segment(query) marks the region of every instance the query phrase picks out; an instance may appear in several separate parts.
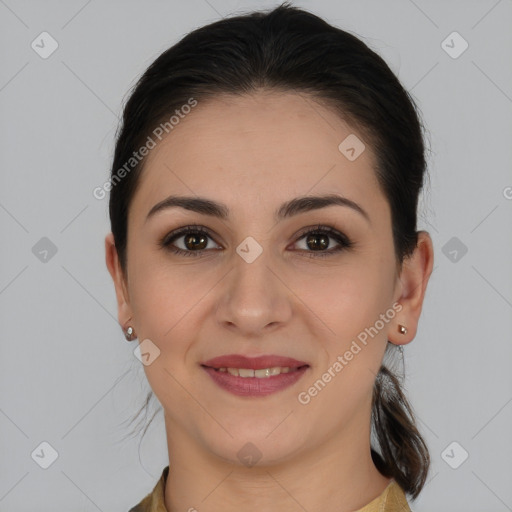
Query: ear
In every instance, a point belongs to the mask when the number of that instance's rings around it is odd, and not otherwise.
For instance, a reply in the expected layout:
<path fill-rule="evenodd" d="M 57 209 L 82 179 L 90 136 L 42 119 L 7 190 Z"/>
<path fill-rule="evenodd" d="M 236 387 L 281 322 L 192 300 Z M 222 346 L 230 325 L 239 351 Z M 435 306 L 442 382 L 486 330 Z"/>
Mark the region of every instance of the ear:
<path fill-rule="evenodd" d="M 412 255 L 404 259 L 398 280 L 396 296 L 396 301 L 401 304 L 402 308 L 395 317 L 388 336 L 389 341 L 394 344 L 399 345 L 407 344 L 413 340 L 416 335 L 420 315 L 428 281 L 432 272 L 433 264 L 433 246 L 431 238 L 428 232 L 424 231 L 419 231 L 417 244 Z M 399 325 L 402 324 L 408 329 L 404 335 L 399 332 Z"/>
<path fill-rule="evenodd" d="M 113 235 L 111 231 L 105 238 L 105 248 L 106 264 L 110 274 L 114 282 L 118 308 L 118 319 L 123 331 L 131 321 L 133 314 L 129 301 L 129 296 L 127 288 L 127 282 L 121 268 Z"/>

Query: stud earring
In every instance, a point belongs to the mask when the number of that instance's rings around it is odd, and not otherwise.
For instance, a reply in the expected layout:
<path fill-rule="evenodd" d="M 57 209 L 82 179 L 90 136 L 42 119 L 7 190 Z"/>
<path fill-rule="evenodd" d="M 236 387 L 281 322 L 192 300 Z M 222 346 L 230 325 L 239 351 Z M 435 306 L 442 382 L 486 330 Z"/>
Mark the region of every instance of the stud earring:
<path fill-rule="evenodd" d="M 403 325 L 399 324 L 398 329 L 398 330 L 400 333 L 405 335 L 407 332 L 407 328 Z"/>
<path fill-rule="evenodd" d="M 134 333 L 134 329 L 130 326 L 126 329 L 125 333 L 125 337 L 127 341 L 133 341 L 134 338 L 135 340 Z"/>

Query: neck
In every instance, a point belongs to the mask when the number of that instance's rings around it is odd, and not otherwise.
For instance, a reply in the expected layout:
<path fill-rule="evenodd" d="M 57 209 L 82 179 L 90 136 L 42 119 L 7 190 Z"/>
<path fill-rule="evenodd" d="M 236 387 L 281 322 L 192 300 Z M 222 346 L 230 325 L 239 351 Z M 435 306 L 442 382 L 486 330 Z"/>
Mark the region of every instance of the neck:
<path fill-rule="evenodd" d="M 320 445 L 280 463 L 247 467 L 227 461 L 201 448 L 188 432 L 166 419 L 170 469 L 165 490 L 165 504 L 168 512 L 196 511 L 207 512 L 251 512 L 262 511 L 296 512 L 301 509 L 310 512 L 351 512 L 363 507 L 381 494 L 391 481 L 379 473 L 371 458 L 369 426 L 364 433 L 359 431 L 327 439 Z"/>

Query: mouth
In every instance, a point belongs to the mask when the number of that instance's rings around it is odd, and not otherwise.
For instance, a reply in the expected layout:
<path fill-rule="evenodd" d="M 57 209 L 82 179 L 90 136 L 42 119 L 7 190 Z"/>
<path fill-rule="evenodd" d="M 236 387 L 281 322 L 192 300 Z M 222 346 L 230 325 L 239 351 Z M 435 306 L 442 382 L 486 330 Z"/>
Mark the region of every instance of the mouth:
<path fill-rule="evenodd" d="M 240 368 L 221 367 L 219 368 L 210 368 L 217 372 L 226 373 L 226 372 L 233 376 L 238 376 L 244 378 L 269 378 L 269 377 L 297 371 L 308 366 L 308 365 L 297 367 L 274 367 L 258 369 Z"/>
<path fill-rule="evenodd" d="M 280 356 L 262 356 L 251 358 L 240 355 L 230 355 L 228 356 L 221 356 L 202 363 L 201 366 L 218 386 L 231 393 L 240 396 L 265 396 L 285 389 L 296 383 L 307 371 L 310 365 L 302 361 Z"/>

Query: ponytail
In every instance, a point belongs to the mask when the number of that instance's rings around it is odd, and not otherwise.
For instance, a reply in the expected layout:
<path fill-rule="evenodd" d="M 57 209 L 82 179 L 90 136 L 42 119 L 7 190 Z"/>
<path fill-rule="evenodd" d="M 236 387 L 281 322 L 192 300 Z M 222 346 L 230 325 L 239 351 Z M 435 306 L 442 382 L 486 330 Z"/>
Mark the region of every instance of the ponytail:
<path fill-rule="evenodd" d="M 374 386 L 372 402 L 372 427 L 378 442 L 379 453 L 372 448 L 371 453 L 372 458 L 377 468 L 383 475 L 394 479 L 404 491 L 416 499 L 424 485 L 429 471 L 430 459 L 428 448 L 416 426 L 414 414 L 401 388 L 401 383 L 395 374 L 386 366 L 382 365 L 376 378 Z"/>

